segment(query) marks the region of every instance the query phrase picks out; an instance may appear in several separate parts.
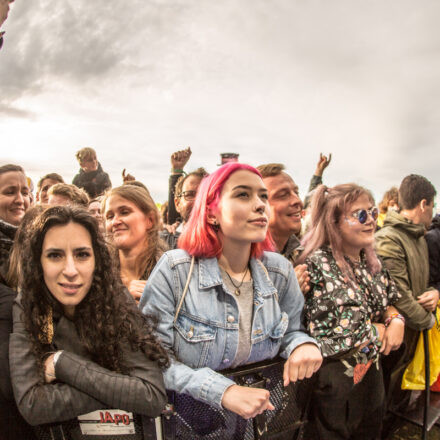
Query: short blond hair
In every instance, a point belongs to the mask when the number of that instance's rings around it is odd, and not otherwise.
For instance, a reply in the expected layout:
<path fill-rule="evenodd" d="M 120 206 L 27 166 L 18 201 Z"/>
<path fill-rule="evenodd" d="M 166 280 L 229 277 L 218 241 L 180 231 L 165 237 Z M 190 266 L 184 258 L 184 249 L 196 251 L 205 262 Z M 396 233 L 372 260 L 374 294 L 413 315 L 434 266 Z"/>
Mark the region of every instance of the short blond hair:
<path fill-rule="evenodd" d="M 96 152 L 93 148 L 87 147 L 81 149 L 76 153 L 76 157 L 79 163 L 80 163 L 86 160 L 92 160 L 97 158 L 97 156 Z"/>
<path fill-rule="evenodd" d="M 48 191 L 48 195 L 57 195 L 67 197 L 72 203 L 72 204 L 87 208 L 89 203 L 89 197 L 85 191 L 72 184 L 59 183 L 50 187 Z"/>
<path fill-rule="evenodd" d="M 264 164 L 257 167 L 257 169 L 260 173 L 262 178 L 272 177 L 277 176 L 283 173 L 285 169 L 284 165 L 280 163 L 267 163 L 269 164 Z"/>

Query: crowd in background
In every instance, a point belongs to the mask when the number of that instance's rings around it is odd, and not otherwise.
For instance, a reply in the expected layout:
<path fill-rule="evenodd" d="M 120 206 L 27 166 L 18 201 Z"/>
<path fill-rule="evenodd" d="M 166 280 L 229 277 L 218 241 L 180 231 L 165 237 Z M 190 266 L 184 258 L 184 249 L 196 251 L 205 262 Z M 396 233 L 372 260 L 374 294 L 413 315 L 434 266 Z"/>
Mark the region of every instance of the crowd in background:
<path fill-rule="evenodd" d="M 171 155 L 172 171 L 169 180 L 169 197 L 160 212 L 147 187 L 123 170 L 123 185 L 114 188 L 92 148 L 83 148 L 76 154 L 80 169 L 70 185 L 55 171 L 42 176 L 33 192 L 33 184 L 20 165 L 0 165 L 0 215 L 1 399 L 2 423 L 0 438 L 32 438 L 39 433 L 30 427 L 59 423 L 106 406 L 153 417 L 160 413 L 166 402 L 165 389 L 190 396 L 213 407 L 228 410 L 247 420 L 267 411 L 277 411 L 266 389 L 242 387 L 216 372 L 280 356 L 286 360 L 282 380 L 285 386 L 315 375 L 309 418 L 316 439 L 374 439 L 387 436 L 382 430 L 384 419 L 390 428 L 390 411 L 408 405 L 408 395 L 400 387 L 402 374 L 414 354 L 419 332 L 434 326 L 440 286 L 440 217 L 433 217 L 436 190 L 425 177 L 411 174 L 386 193 L 377 207 L 370 191 L 352 182 L 328 188 L 321 179 L 332 158 L 321 153 L 304 202 L 299 196 L 299 189 L 282 164 L 268 163 L 255 168 L 239 162 L 236 153 L 223 156 L 225 164 L 209 175 L 204 168 L 184 172 L 192 152 L 189 147 Z"/>

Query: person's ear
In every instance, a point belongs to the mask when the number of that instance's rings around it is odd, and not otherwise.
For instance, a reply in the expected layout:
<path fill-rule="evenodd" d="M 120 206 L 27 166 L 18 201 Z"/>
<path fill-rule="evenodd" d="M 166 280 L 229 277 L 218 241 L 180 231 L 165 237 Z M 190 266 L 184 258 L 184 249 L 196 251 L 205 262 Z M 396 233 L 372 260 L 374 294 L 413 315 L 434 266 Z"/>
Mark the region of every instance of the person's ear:
<path fill-rule="evenodd" d="M 419 205 L 422 212 L 425 212 L 426 207 L 428 204 L 426 199 L 423 199 L 420 201 L 420 205 Z"/>
<path fill-rule="evenodd" d="M 218 226 L 219 224 L 216 215 L 212 213 L 213 212 L 209 210 L 207 216 L 207 223 L 213 226 Z"/>
<path fill-rule="evenodd" d="M 181 214 L 180 211 L 180 197 L 176 197 L 175 199 L 174 197 L 174 202 L 176 210 L 179 214 Z"/>
<path fill-rule="evenodd" d="M 151 213 L 147 215 L 146 216 L 146 231 L 148 231 L 152 229 L 155 223 L 154 219 L 154 215 L 155 214 Z"/>

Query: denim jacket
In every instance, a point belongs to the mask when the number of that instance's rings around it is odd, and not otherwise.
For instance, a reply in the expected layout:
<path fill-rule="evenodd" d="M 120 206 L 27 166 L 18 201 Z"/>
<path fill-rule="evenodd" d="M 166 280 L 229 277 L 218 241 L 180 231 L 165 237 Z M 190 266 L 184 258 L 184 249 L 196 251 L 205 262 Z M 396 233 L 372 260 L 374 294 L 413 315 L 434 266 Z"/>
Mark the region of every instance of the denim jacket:
<path fill-rule="evenodd" d="M 158 333 L 165 347 L 171 350 L 174 357 L 171 365 L 164 374 L 166 389 L 188 394 L 197 399 L 221 409 L 222 394 L 235 382 L 214 371 L 229 368 L 233 363 L 238 348 L 239 320 L 239 311 L 235 296 L 223 283 L 217 258 L 201 258 L 196 260 L 182 308 L 174 324 L 174 316 L 187 280 L 192 257 L 185 251 L 177 249 L 165 253 L 155 267 L 148 280 L 140 302 L 142 313 L 155 315 L 159 318 Z M 279 254 L 266 251 L 261 260 L 251 258 L 250 267 L 254 284 L 254 303 L 251 334 L 251 349 L 246 364 L 272 358 L 279 354 L 286 359 L 298 345 L 317 342 L 307 335 L 301 323 L 301 317 L 304 301 L 291 263 Z"/>

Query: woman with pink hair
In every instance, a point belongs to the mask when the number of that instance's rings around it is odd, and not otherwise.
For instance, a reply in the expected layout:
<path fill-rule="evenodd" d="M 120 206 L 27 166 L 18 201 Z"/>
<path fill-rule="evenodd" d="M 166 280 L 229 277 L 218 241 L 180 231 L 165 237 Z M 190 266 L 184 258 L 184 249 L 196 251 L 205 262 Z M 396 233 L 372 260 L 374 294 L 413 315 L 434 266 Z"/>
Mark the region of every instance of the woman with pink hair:
<path fill-rule="evenodd" d="M 379 438 L 384 410 L 384 384 L 379 359 L 380 352 L 385 355 L 401 346 L 404 330 L 404 319 L 391 304 L 397 301 L 399 295 L 389 274 L 382 266 L 373 249 L 378 210 L 374 206 L 374 199 L 369 191 L 355 184 L 346 184 L 328 188 L 322 184 L 312 198 L 311 216 L 312 227 L 303 240 L 304 250 L 297 264 L 306 262 L 310 277 L 310 290 L 306 294 L 306 318 L 309 332 L 319 343 L 324 359 L 323 365 L 318 373 L 312 401 L 313 423 L 317 430 L 319 439 L 359 439 L 366 440 Z"/>
<path fill-rule="evenodd" d="M 225 408 L 247 419 L 268 410 L 274 410 L 268 390 L 240 386 L 216 371 L 273 358 L 279 354 L 287 359 L 284 368 L 284 385 L 311 376 L 320 366 L 322 358 L 315 341 L 304 332 L 300 318 L 303 307 L 303 298 L 291 264 L 279 254 L 274 253 L 268 229 L 269 208 L 267 192 L 258 170 L 248 165 L 230 162 L 203 179 L 199 188 L 191 215 L 179 239 L 179 249 L 165 253 L 150 276 L 140 302 L 142 312 L 159 316 L 158 333 L 164 345 L 171 350 L 173 359 L 165 374 L 166 389 L 187 394 L 218 409 Z"/>

